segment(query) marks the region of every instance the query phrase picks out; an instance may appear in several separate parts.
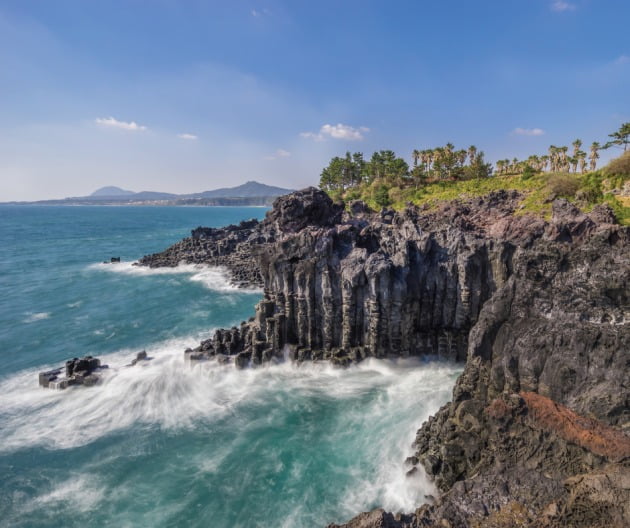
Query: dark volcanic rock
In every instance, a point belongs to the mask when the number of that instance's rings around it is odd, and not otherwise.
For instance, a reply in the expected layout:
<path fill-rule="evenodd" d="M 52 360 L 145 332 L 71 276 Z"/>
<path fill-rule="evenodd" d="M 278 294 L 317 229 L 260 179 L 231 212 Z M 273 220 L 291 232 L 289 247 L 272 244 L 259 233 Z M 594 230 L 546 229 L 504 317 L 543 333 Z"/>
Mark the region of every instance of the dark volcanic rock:
<path fill-rule="evenodd" d="M 297 361 L 326 359 L 341 365 L 368 357 L 432 355 L 467 362 L 453 392 L 453 399 L 418 430 L 410 467 L 425 468 L 443 494 L 437 501 L 403 517 L 378 510 L 355 518 L 347 527 L 410 526 L 629 526 L 630 482 L 628 435 L 630 428 L 630 326 L 630 229 L 616 225 L 612 211 L 604 205 L 585 215 L 566 200 L 555 200 L 551 222 L 532 216 L 515 216 L 521 195 L 504 191 L 427 211 L 411 206 L 401 212 L 384 210 L 377 214 L 361 203 L 352 203 L 347 213 L 324 193 L 312 188 L 280 198 L 261 223 L 214 230 L 197 230 L 183 247 L 147 258 L 147 265 L 173 262 L 183 255 L 196 261 L 221 264 L 240 274 L 244 282 L 264 285 L 264 296 L 251 320 L 231 329 L 217 331 L 214 337 L 187 353 L 188 359 L 233 358 L 238 366 L 254 365 L 284 354 Z"/>

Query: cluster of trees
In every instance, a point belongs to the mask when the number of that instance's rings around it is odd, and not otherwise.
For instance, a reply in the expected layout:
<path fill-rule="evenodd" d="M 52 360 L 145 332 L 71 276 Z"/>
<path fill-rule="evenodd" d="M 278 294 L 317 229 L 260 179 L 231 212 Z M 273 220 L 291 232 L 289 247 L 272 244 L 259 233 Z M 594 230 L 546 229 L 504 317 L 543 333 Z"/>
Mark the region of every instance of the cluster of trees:
<path fill-rule="evenodd" d="M 391 184 L 400 184 L 410 178 L 409 167 L 405 160 L 396 156 L 392 150 L 383 150 L 374 153 L 369 161 L 364 160 L 363 152 L 356 152 L 352 154 L 347 151 L 345 157 L 334 157 L 326 168 L 321 172 L 320 187 L 328 191 L 345 190 L 365 183 L 369 184 L 378 179 Z"/>
<path fill-rule="evenodd" d="M 609 135 L 611 139 L 602 146 L 597 142 L 592 143 L 588 153 L 582 150 L 582 140 L 576 139 L 572 144 L 572 151 L 569 155 L 569 147 L 565 146 L 560 147 L 553 145 L 549 146 L 548 154 L 540 156 L 532 155 L 527 160 L 507 159 L 496 161 L 496 172 L 500 175 L 507 175 L 522 174 L 528 170 L 536 172 L 578 172 L 596 171 L 600 150 L 615 147 L 619 147 L 626 151 L 630 141 L 630 122 L 622 124 L 619 130 Z"/>
<path fill-rule="evenodd" d="M 322 172 L 320 179 L 320 188 L 330 191 L 343 191 L 361 184 L 371 184 L 377 180 L 385 185 L 401 187 L 418 186 L 429 182 L 488 177 L 492 175 L 492 165 L 484 161 L 484 153 L 472 146 L 465 150 L 456 150 L 453 144 L 449 143 L 445 146 L 422 151 L 414 150 L 412 154 L 413 160 L 412 169 L 403 158 L 397 157 L 394 151 L 382 150 L 374 153 L 368 162 L 361 152 L 346 153 L 345 157 L 334 157 Z"/>
<path fill-rule="evenodd" d="M 391 150 L 382 150 L 374 153 L 369 160 L 365 160 L 362 152 L 346 153 L 345 157 L 334 157 L 321 173 L 320 188 L 329 191 L 343 191 L 364 184 L 369 185 L 377 181 L 387 193 L 387 188 L 396 187 L 403 188 L 413 186 L 417 188 L 426 183 L 484 178 L 492 176 L 493 166 L 485 161 L 483 151 L 479 151 L 474 145 L 464 149 L 456 149 L 453 144 L 447 142 L 446 146 L 422 150 L 413 150 L 412 155 L 413 164 L 411 168 L 405 160 L 399 157 Z M 626 151 L 630 142 L 630 122 L 622 124 L 619 130 L 609 135 L 611 139 L 602 146 L 597 141 L 591 144 L 588 153 L 582 150 L 583 142 L 577 138 L 572 144 L 572 151 L 566 146 L 550 146 L 547 154 L 541 156 L 533 155 L 525 160 L 511 159 L 499 160 L 496 164 L 496 174 L 501 175 L 532 174 L 545 171 L 583 173 L 596 170 L 600 150 L 612 147 L 619 147 Z"/>
<path fill-rule="evenodd" d="M 473 145 L 465 149 L 456 150 L 454 144 L 448 143 L 444 147 L 422 150 L 414 150 L 412 154 L 414 165 L 412 173 L 415 179 L 434 181 L 455 180 L 488 177 L 492 175 L 492 166 L 484 161 L 484 153 L 480 151 Z"/>
<path fill-rule="evenodd" d="M 555 172 L 579 172 L 584 173 L 588 170 L 595 171 L 599 157 L 599 150 L 602 148 L 598 142 L 593 142 L 590 147 L 590 153 L 588 154 L 581 149 L 582 143 L 581 139 L 577 139 L 572 143 L 573 149 L 572 154 L 569 156 L 569 148 L 565 146 L 559 147 L 552 145 L 549 148 L 548 154 L 540 156 L 534 155 L 530 156 L 525 160 L 519 161 L 516 157 L 512 160 L 507 159 L 497 161 L 496 166 L 498 175 L 504 175 L 523 174 L 528 167 L 536 172 L 542 172 L 546 171 Z"/>

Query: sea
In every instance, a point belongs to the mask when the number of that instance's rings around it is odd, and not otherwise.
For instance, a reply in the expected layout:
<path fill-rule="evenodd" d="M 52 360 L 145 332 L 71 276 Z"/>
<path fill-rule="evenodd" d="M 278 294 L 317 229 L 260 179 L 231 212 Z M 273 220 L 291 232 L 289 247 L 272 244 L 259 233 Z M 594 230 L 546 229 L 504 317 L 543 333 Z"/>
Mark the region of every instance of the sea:
<path fill-rule="evenodd" d="M 234 326 L 250 317 L 263 292 L 233 288 L 223 269 L 188 265 L 156 271 L 131 265 L 143 255 L 163 250 L 198 226 L 217 227 L 265 215 L 265 208 L 214 207 L 0 206 L 0 527 L 322 527 L 380 506 L 392 511 L 411 511 L 437 492 L 421 471 L 408 478 L 404 464 L 419 425 L 448 400 L 461 367 L 447 362 L 420 360 L 369 360 L 342 370 L 325 363 L 294 364 L 287 360 L 243 370 L 213 362 L 192 366 L 184 362 L 183 350 L 212 335 L 217 328 Z M 84 355 L 93 355 L 109 366 L 99 385 L 58 391 L 38 387 L 38 373 Z M 151 360 L 129 367 L 129 362 L 144 349 Z M 120 256 L 120 264 L 103 263 Z"/>

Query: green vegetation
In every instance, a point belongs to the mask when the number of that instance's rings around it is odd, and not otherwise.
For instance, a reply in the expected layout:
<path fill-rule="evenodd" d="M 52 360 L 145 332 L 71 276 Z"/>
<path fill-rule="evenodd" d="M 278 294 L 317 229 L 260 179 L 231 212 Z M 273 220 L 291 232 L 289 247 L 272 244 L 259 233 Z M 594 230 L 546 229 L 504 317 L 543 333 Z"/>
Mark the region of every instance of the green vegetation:
<path fill-rule="evenodd" d="M 626 123 L 616 132 L 610 135 L 613 139 L 602 147 L 595 141 L 590 146 L 588 154 L 582 150 L 582 140 L 573 141 L 571 153 L 566 146 L 551 146 L 547 154 L 540 156 L 533 155 L 526 160 L 498 160 L 495 170 L 484 158 L 484 153 L 473 146 L 458 151 L 450 142 L 444 147 L 412 151 L 412 167 L 390 150 L 376 151 L 367 162 L 361 152 L 333 158 L 321 174 L 320 187 L 336 199 L 352 200 L 361 199 L 374 209 L 389 207 L 400 209 L 410 202 L 419 205 L 437 206 L 440 202 L 485 195 L 496 190 L 517 190 L 526 195 L 517 214 L 531 213 L 550 217 L 552 200 L 559 197 L 566 198 L 585 211 L 590 211 L 596 204 L 609 203 L 621 223 L 630 225 L 630 197 L 623 196 L 623 189 L 630 187 L 630 152 L 626 152 L 603 169 L 597 170 L 600 149 L 615 146 L 626 148 L 630 139 L 630 123 Z"/>

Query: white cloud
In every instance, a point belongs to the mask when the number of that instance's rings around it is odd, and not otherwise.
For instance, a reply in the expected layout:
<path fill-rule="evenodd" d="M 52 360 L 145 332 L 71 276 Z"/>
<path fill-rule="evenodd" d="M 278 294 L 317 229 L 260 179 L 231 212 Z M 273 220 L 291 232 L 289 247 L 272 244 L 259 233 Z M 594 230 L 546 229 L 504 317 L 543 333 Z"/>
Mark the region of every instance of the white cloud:
<path fill-rule="evenodd" d="M 282 149 L 277 149 L 275 153 L 273 155 L 265 156 L 264 159 L 267 160 L 274 160 L 280 158 L 287 158 L 291 156 L 291 154 L 289 151 Z"/>
<path fill-rule="evenodd" d="M 522 128 L 518 127 L 513 130 L 512 134 L 516 135 L 529 136 L 541 136 L 545 134 L 544 130 L 540 128 L 530 128 L 532 129 Z"/>
<path fill-rule="evenodd" d="M 116 128 L 132 131 L 143 131 L 148 130 L 146 126 L 139 125 L 133 121 L 130 122 L 120 121 L 112 117 L 106 118 L 97 118 L 95 121 L 98 125 Z"/>
<path fill-rule="evenodd" d="M 370 129 L 366 127 L 361 127 L 355 128 L 351 126 L 339 123 L 336 125 L 324 124 L 320 129 L 318 133 L 310 132 L 304 132 L 300 133 L 301 137 L 318 141 L 322 141 L 328 138 L 350 140 L 360 140 L 364 139 L 364 134 L 370 131 Z"/>
<path fill-rule="evenodd" d="M 551 5 L 551 8 L 553 11 L 560 12 L 575 10 L 576 9 L 576 5 L 566 1 L 562 0 L 554 0 Z"/>
<path fill-rule="evenodd" d="M 630 56 L 623 54 L 622 55 L 618 57 L 615 61 L 616 64 L 626 64 L 630 63 Z"/>
<path fill-rule="evenodd" d="M 177 137 L 187 140 L 196 140 L 199 138 L 196 135 L 187 133 L 180 133 L 182 134 L 178 134 Z"/>

